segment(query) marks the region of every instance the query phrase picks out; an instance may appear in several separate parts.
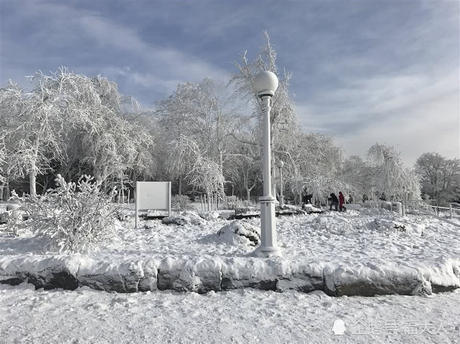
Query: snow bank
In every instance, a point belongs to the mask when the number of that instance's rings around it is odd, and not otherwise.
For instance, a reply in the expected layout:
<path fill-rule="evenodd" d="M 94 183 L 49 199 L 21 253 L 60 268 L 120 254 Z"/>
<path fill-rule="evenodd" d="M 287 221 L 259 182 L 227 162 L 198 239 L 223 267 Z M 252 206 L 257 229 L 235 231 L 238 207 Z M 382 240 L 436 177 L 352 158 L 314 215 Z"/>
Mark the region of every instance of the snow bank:
<path fill-rule="evenodd" d="M 87 286 L 95 289 L 122 292 L 163 290 L 192 291 L 200 293 L 249 287 L 275 291 L 294 290 L 308 292 L 319 289 L 330 295 L 427 294 L 460 287 L 460 240 L 457 227 L 433 217 L 411 216 L 402 217 L 383 209 L 364 209 L 330 213 L 277 217 L 277 229 L 282 258 L 263 259 L 251 256 L 260 240 L 260 219 L 247 219 L 232 222 L 212 215 L 207 221 L 194 212 L 180 214 L 185 224 L 173 223 L 166 225 L 154 220 L 144 221 L 145 226 L 134 230 L 131 221 L 120 227 L 116 240 L 106 244 L 90 255 L 54 255 L 43 251 L 43 245 L 32 234 L 15 237 L 0 234 L 0 279 L 3 283 L 16 284 L 27 280 L 38 288 L 55 288 L 74 289 L 79 286 Z"/>

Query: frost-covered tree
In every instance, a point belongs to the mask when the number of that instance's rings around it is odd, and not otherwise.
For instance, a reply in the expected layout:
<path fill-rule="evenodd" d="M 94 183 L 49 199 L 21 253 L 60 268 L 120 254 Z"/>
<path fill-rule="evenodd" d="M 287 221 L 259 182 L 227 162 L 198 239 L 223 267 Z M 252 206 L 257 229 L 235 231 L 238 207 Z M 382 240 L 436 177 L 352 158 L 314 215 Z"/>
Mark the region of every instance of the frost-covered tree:
<path fill-rule="evenodd" d="M 200 153 L 216 163 L 222 175 L 224 162 L 229 150 L 229 142 L 231 138 L 231 134 L 235 129 L 235 117 L 228 102 L 228 98 L 218 85 L 209 79 L 205 79 L 200 83 L 188 83 L 180 84 L 172 95 L 158 104 L 156 113 L 159 119 L 159 124 L 163 131 L 165 155 L 167 158 L 165 164 L 170 175 L 178 181 L 180 194 L 182 190 L 182 183 L 190 165 L 184 154 L 188 152 L 187 146 L 182 145 L 188 141 L 193 141 L 199 148 Z"/>
<path fill-rule="evenodd" d="M 368 198 L 369 186 L 371 183 L 370 176 L 371 178 L 370 171 L 368 164 L 361 157 L 356 155 L 352 155 L 344 160 L 341 169 L 339 173 L 340 177 L 347 186 L 347 191 L 353 195 L 355 199 L 359 196 L 359 200 L 365 194 Z"/>
<path fill-rule="evenodd" d="M 458 199 L 460 195 L 460 159 L 447 159 L 439 154 L 437 153 L 424 153 L 417 159 L 415 167 L 417 172 L 421 179 L 422 192 L 427 195 L 438 204 L 444 204 Z"/>
<path fill-rule="evenodd" d="M 235 149 L 234 153 L 228 157 L 227 164 L 230 167 L 226 168 L 228 181 L 230 181 L 234 187 L 240 190 L 241 194 L 244 194 L 247 201 L 251 201 L 251 192 L 261 183 L 260 166 L 260 153 L 258 146 L 249 144 L 240 144 Z"/>
<path fill-rule="evenodd" d="M 262 50 L 254 61 L 249 61 L 247 57 L 247 52 L 244 53 L 241 62 L 237 64 L 238 73 L 233 76 L 230 83 L 235 85 L 237 94 L 247 100 L 253 107 L 252 117 L 257 120 L 253 123 L 258 127 L 260 124 L 260 108 L 261 104 L 254 83 L 255 78 L 260 71 L 270 71 L 278 75 L 279 85 L 277 90 L 271 100 L 271 130 L 273 150 L 285 150 L 288 142 L 294 137 L 298 126 L 293 104 L 288 92 L 289 82 L 291 75 L 285 71 L 283 73 L 279 73 L 276 60 L 277 56 L 276 52 L 271 44 L 269 34 L 265 32 L 266 43 Z"/>
<path fill-rule="evenodd" d="M 58 108 L 67 101 L 64 97 L 56 97 L 53 91 L 47 87 L 47 77 L 38 72 L 32 79 L 34 86 L 33 92 L 25 92 L 15 84 L 10 82 L 7 87 L 0 89 L 0 120 L 7 156 L 4 173 L 9 180 L 29 176 L 30 195 L 36 195 L 36 181 L 37 175 L 46 173 L 52 169 L 51 163 L 55 160 L 62 160 L 64 152 L 63 150 L 64 124 Z"/>
<path fill-rule="evenodd" d="M 341 150 L 335 145 L 330 137 L 324 135 L 311 133 L 312 134 L 299 134 L 296 138 L 296 147 L 293 148 L 285 167 L 287 171 L 287 181 L 290 189 L 300 202 L 303 191 L 313 195 L 313 198 L 319 201 L 324 200 L 328 196 L 330 192 L 337 192 L 337 190 L 344 190 L 344 184 L 338 176 L 341 162 Z"/>
<path fill-rule="evenodd" d="M 3 174 L 8 181 L 29 176 L 31 196 L 36 194 L 37 175 L 43 177 L 49 173 L 60 173 L 69 180 L 77 180 L 81 174 L 95 175 L 99 183 L 111 179 L 123 179 L 126 171 L 130 169 L 143 169 L 147 164 L 153 142 L 151 137 L 142 126 L 123 117 L 120 111 L 120 96 L 116 84 L 100 76 L 92 78 L 83 75 L 72 73 L 61 67 L 56 73 L 48 75 L 39 72 L 31 79 L 34 87 L 30 92 L 25 92 L 12 82 L 0 91 L 0 110 L 1 136 L 5 145 L 7 158 L 2 167 Z"/>
<path fill-rule="evenodd" d="M 203 155 L 197 143 L 187 138 L 181 138 L 181 153 L 183 157 L 187 159 L 190 165 L 190 168 L 185 177 L 194 189 L 202 191 L 207 195 L 207 199 L 210 200 L 211 196 L 215 195 L 221 198 L 224 193 L 223 184 L 224 186 L 224 180 L 221 169 L 217 163 L 205 155 Z"/>
<path fill-rule="evenodd" d="M 372 188 L 381 195 L 385 195 L 385 198 L 389 200 L 394 199 L 400 200 L 404 198 L 406 193 L 409 194 L 409 197 L 416 200 L 420 198 L 420 185 L 418 177 L 414 171 L 407 168 L 403 165 L 399 153 L 392 147 L 380 144 L 376 144 L 369 148 L 368 152 L 371 188 Z"/>
<path fill-rule="evenodd" d="M 4 175 L 3 176 L 4 170 L 2 166 L 3 166 L 6 160 L 6 150 L 4 142 L 4 140 L 0 135 L 0 184 L 2 184 L 4 183 L 6 179 Z M 2 199 L 3 194 L 0 194 L 0 199 Z"/>
<path fill-rule="evenodd" d="M 294 107 L 288 93 L 290 74 L 286 72 L 279 73 L 276 60 L 277 57 L 275 49 L 272 47 L 268 33 L 265 33 L 266 42 L 265 45 L 254 61 L 249 61 L 245 52 L 240 63 L 237 63 L 238 73 L 233 76 L 230 82 L 236 88 L 236 94 L 246 100 L 252 110 L 248 117 L 247 124 L 253 126 L 248 130 L 253 133 L 256 138 L 254 144 L 256 144 L 261 148 L 260 140 L 262 136 L 260 132 L 261 128 L 261 113 L 260 108 L 261 104 L 254 83 L 254 79 L 259 72 L 268 70 L 273 72 L 278 75 L 279 81 L 279 85 L 277 90 L 271 100 L 272 103 L 271 114 L 272 160 L 273 158 L 272 167 L 276 168 L 276 161 L 282 159 L 287 159 L 296 147 L 296 140 L 299 133 L 297 119 L 294 111 Z M 293 166 L 291 171 L 299 171 L 298 167 Z M 275 174 L 275 169 L 271 172 Z M 294 163 L 293 159 L 290 163 Z"/>
<path fill-rule="evenodd" d="M 123 178 L 124 172 L 129 168 L 139 165 L 139 157 L 142 151 L 152 146 L 151 138 L 141 126 L 133 124 L 120 115 L 120 96 L 116 84 L 100 76 L 91 78 L 61 70 L 50 79 L 50 88 L 54 87 L 69 100 L 60 112 L 69 123 L 67 136 L 71 144 L 66 146 L 66 166 L 72 170 L 67 169 L 66 174 L 72 177 L 87 173 L 94 175 L 99 182 L 105 181 L 109 178 Z"/>
<path fill-rule="evenodd" d="M 191 185 L 200 190 L 204 191 L 207 196 L 208 200 L 209 200 L 211 196 L 215 195 L 220 198 L 223 196 L 224 192 L 223 187 L 224 183 L 224 179 L 219 167 L 217 163 L 210 159 L 206 157 L 198 154 L 196 159 L 191 170 L 190 171 L 187 176 Z"/>

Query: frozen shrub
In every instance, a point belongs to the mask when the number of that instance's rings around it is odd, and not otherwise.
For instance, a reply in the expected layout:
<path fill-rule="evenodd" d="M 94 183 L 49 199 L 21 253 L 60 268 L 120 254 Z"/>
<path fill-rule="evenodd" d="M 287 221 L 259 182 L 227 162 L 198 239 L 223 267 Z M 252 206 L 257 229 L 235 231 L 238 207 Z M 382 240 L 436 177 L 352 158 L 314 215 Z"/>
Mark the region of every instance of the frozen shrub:
<path fill-rule="evenodd" d="M 173 209 L 182 210 L 187 210 L 189 207 L 190 209 L 190 200 L 188 196 L 186 195 L 173 195 L 171 201 L 171 206 Z"/>
<path fill-rule="evenodd" d="M 9 202 L 6 206 L 6 211 L 0 214 L 0 224 L 7 224 L 5 228 L 7 233 L 14 236 L 18 236 L 19 234 L 18 230 L 26 215 L 21 207 L 24 201 L 24 197 L 20 198 L 14 189 L 11 193 L 12 195 L 8 201 Z"/>
<path fill-rule="evenodd" d="M 219 241 L 228 243 L 229 244 L 242 244 L 248 246 L 256 246 L 260 244 L 260 228 L 253 225 L 249 223 L 241 221 L 234 221 L 220 229 L 217 233 L 217 237 Z"/>
<path fill-rule="evenodd" d="M 94 247 L 97 243 L 110 239 L 114 234 L 114 223 L 116 219 L 117 209 L 111 201 L 113 195 L 108 195 L 100 190 L 100 184 L 93 181 L 92 177 L 82 176 L 77 183 L 71 182 L 67 183 L 62 176 L 58 175 L 56 182 L 58 186 L 55 190 L 49 190 L 43 195 L 38 197 L 28 196 L 23 207 L 29 219 L 23 223 L 41 236 L 48 238 L 54 248 L 58 248 L 60 252 L 85 252 Z"/>
<path fill-rule="evenodd" d="M 227 196 L 226 199 L 226 207 L 229 209 L 234 210 L 240 208 L 241 208 L 244 206 L 244 202 L 240 200 L 235 196 Z"/>

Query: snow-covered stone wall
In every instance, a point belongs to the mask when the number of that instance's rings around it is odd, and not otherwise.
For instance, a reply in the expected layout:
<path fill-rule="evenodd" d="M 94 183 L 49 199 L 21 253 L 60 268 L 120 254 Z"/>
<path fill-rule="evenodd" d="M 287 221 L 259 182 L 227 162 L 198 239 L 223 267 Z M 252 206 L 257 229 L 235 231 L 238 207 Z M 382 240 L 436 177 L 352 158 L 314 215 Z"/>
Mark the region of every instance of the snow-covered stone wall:
<path fill-rule="evenodd" d="M 209 257 L 189 259 L 168 257 L 162 260 L 148 259 L 140 261 L 123 260 L 116 262 L 101 262 L 85 256 L 78 255 L 74 256 L 4 256 L 0 258 L 0 283 L 17 284 L 27 281 L 37 288 L 49 289 L 53 288 L 74 289 L 82 285 L 99 290 L 122 292 L 134 292 L 164 290 L 189 291 L 201 293 L 242 288 L 252 288 L 277 291 L 294 290 L 305 292 L 321 290 L 332 296 L 350 295 L 362 295 L 367 296 L 387 294 L 426 294 L 453 289 L 460 287 L 460 261 L 447 261 L 437 267 L 428 269 L 400 268 L 370 266 L 365 269 L 354 270 L 350 267 L 340 266 L 302 264 L 280 259 L 265 259 L 249 257 L 224 258 L 220 257 Z"/>

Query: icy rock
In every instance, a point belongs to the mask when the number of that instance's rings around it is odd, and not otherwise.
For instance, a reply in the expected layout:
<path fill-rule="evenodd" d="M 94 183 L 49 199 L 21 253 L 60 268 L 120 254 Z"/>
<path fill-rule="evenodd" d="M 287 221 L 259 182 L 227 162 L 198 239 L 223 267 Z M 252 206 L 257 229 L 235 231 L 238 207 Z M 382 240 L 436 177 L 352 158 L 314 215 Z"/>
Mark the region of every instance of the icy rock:
<path fill-rule="evenodd" d="M 198 261 L 189 260 L 182 267 L 178 275 L 178 277 L 172 284 L 174 290 L 181 291 L 192 291 L 200 293 L 205 293 L 212 290 L 217 291 L 221 290 L 221 265 L 219 261 L 214 259 L 201 259 Z"/>
<path fill-rule="evenodd" d="M 139 282 L 144 276 L 141 262 L 114 262 L 110 263 L 104 262 L 94 262 L 88 261 L 79 268 L 78 279 L 81 285 L 90 287 L 94 289 L 107 291 L 126 292 L 134 292 L 138 291 Z"/>
<path fill-rule="evenodd" d="M 59 271 L 47 270 L 49 271 L 40 271 L 36 273 L 26 272 L 21 272 L 9 278 L 2 279 L 0 282 L 2 284 L 18 285 L 24 282 L 32 284 L 37 290 L 42 288 L 46 290 L 53 289 L 58 289 L 74 290 L 78 288 L 78 282 L 74 275 L 67 270 Z"/>
<path fill-rule="evenodd" d="M 215 259 L 207 259 L 197 262 L 194 266 L 194 273 L 197 279 L 195 279 L 196 284 L 195 284 L 194 288 L 197 292 L 201 293 L 205 293 L 212 290 L 217 291 L 221 290 L 222 275 L 221 271 L 222 265 L 220 261 Z"/>
<path fill-rule="evenodd" d="M 0 283 L 5 284 L 17 285 L 23 282 L 27 282 L 34 285 L 36 288 L 51 289 L 60 288 L 70 290 L 75 290 L 78 286 L 78 282 L 74 272 L 67 267 L 65 260 L 55 257 L 48 257 L 41 259 L 37 259 L 34 257 L 17 257 L 10 260 L 6 255 L 0 262 Z"/>
<path fill-rule="evenodd" d="M 378 271 L 373 269 L 367 268 L 360 271 L 352 270 L 345 267 L 339 267 L 332 270 L 326 268 L 324 272 L 325 284 L 325 292 L 332 296 L 369 296 L 394 294 L 405 295 L 412 295 L 417 289 L 423 281 L 422 277 L 414 271 Z"/>
<path fill-rule="evenodd" d="M 186 263 L 183 259 L 173 259 L 168 257 L 162 260 L 159 266 L 158 271 L 157 282 L 157 286 L 159 290 L 163 290 L 174 289 L 174 282 L 179 279 L 182 270 Z"/>
<path fill-rule="evenodd" d="M 432 293 L 432 288 L 431 283 L 425 280 L 423 280 L 416 286 L 412 292 L 413 295 L 424 296 L 433 294 Z"/>
<path fill-rule="evenodd" d="M 24 282 L 34 285 L 37 290 L 42 288 L 46 290 L 55 289 L 59 288 L 69 290 L 75 290 L 78 286 L 78 282 L 74 275 L 67 270 L 57 271 L 49 270 L 47 271 L 42 271 L 35 273 L 26 272 L 22 272 L 17 274 L 13 277 L 7 278 L 0 281 L 1 284 L 18 285 Z"/>
<path fill-rule="evenodd" d="M 282 274 L 282 264 L 276 261 L 263 259 L 256 259 L 246 258 L 242 259 L 238 258 L 231 258 L 233 259 L 228 259 L 222 267 L 222 289 L 225 290 L 235 289 L 249 287 L 264 290 L 277 290 L 277 285 L 279 278 Z"/>
<path fill-rule="evenodd" d="M 221 228 L 217 233 L 218 240 L 230 244 L 234 244 L 238 245 L 241 244 L 251 246 L 256 246 L 260 244 L 260 228 L 245 222 L 236 220 Z"/>
<path fill-rule="evenodd" d="M 296 265 L 288 267 L 279 280 L 277 284 L 277 290 L 281 291 L 290 290 L 295 290 L 308 293 L 317 290 L 323 290 L 324 281 L 322 269 L 317 265 Z"/>
<path fill-rule="evenodd" d="M 148 260 L 144 262 L 142 267 L 143 271 L 143 276 L 140 278 L 138 286 L 138 290 L 141 291 L 152 291 L 157 290 L 157 279 L 158 265 L 156 261 L 152 260 Z"/>

